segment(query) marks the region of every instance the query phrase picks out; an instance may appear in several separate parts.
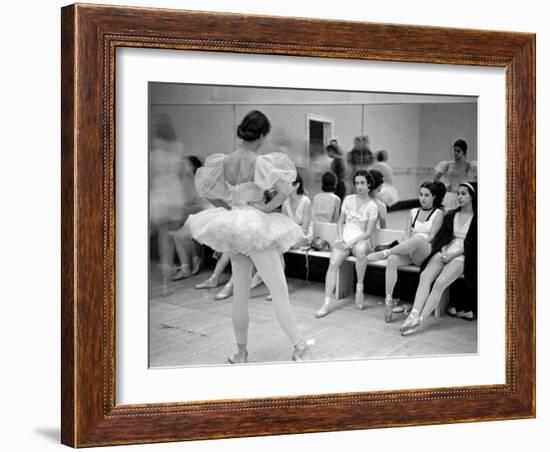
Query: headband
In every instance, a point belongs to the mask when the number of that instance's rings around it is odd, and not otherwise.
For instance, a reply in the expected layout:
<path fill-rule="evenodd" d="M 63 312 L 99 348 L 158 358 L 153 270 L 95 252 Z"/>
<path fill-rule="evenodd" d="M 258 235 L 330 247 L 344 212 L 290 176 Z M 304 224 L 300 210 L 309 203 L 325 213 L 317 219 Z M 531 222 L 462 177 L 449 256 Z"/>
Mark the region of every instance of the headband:
<path fill-rule="evenodd" d="M 477 193 L 476 192 L 474 188 L 471 184 L 467 182 L 464 182 L 459 185 L 462 185 L 467 186 L 473 193 Z"/>

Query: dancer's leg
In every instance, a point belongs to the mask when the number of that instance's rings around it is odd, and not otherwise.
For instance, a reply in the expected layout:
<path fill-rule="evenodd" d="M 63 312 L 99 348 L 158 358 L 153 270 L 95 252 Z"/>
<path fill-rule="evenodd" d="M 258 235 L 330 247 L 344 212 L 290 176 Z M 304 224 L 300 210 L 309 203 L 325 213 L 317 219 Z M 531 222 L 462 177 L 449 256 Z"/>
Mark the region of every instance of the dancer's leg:
<path fill-rule="evenodd" d="M 281 326 L 289 338 L 292 344 L 295 345 L 303 341 L 299 333 L 289 299 L 287 284 L 279 252 L 275 250 L 263 250 L 250 253 L 250 257 L 254 263 L 259 274 L 271 293 L 274 303 L 276 316 Z M 248 283 L 250 288 L 250 272 L 248 278 Z M 236 286 L 235 284 L 235 297 L 237 297 Z"/>
<path fill-rule="evenodd" d="M 219 280 L 223 272 L 228 264 L 230 260 L 228 253 L 223 253 L 218 260 L 216 264 L 213 272 L 211 276 L 206 280 L 201 283 L 196 285 L 195 288 L 197 289 L 216 288 L 219 284 Z"/>
<path fill-rule="evenodd" d="M 421 317 L 425 319 L 433 312 L 438 305 L 441 299 L 441 297 L 446 288 L 462 275 L 464 268 L 464 261 L 461 259 L 453 259 L 444 266 L 434 283 L 424 307 L 421 312 Z"/>
<path fill-rule="evenodd" d="M 414 253 L 418 248 L 425 248 L 426 245 L 430 246 L 429 245 L 425 238 L 419 235 L 415 235 L 392 248 L 368 254 L 367 260 L 372 261 L 381 260 L 387 258 L 392 255 L 410 255 Z"/>
<path fill-rule="evenodd" d="M 171 269 L 173 265 L 174 253 L 174 249 L 175 247 L 173 238 L 170 233 L 176 229 L 176 224 L 173 222 L 168 222 L 160 225 L 158 229 L 158 233 L 159 255 L 161 265 L 166 266 Z"/>
<path fill-rule="evenodd" d="M 214 269 L 213 274 L 216 278 L 219 278 L 229 263 L 230 259 L 229 253 L 223 253 L 217 261 L 217 262 Z"/>
<path fill-rule="evenodd" d="M 180 262 L 180 269 L 173 275 L 172 280 L 176 281 L 182 279 L 190 277 L 193 273 L 191 266 L 196 259 L 195 255 L 196 255 L 194 242 L 190 235 L 188 228 L 184 226 L 176 231 L 173 238 L 177 255 Z"/>
<path fill-rule="evenodd" d="M 353 253 L 356 258 L 356 263 L 355 265 L 357 277 L 357 284 L 356 289 L 355 300 L 356 306 L 360 309 L 364 309 L 364 279 L 366 271 L 367 265 L 366 255 L 369 250 L 369 242 L 365 240 L 357 243 L 353 248 Z"/>
<path fill-rule="evenodd" d="M 174 233 L 174 240 L 175 246 L 179 261 L 182 266 L 186 265 L 190 265 L 191 261 L 190 259 L 188 247 L 186 241 L 191 238 L 187 234 L 184 226 Z"/>
<path fill-rule="evenodd" d="M 333 294 L 336 287 L 336 283 L 337 273 L 340 267 L 349 254 L 349 249 L 342 249 L 334 248 L 331 253 L 329 264 L 326 275 L 325 280 L 325 297 L 331 298 Z"/>
<path fill-rule="evenodd" d="M 394 289 L 396 284 L 398 275 L 397 271 L 399 266 L 403 266 L 411 264 L 411 258 L 407 255 L 389 255 L 385 275 L 385 289 L 386 297 L 392 298 Z"/>
<path fill-rule="evenodd" d="M 163 281 L 162 291 L 163 297 L 173 292 L 173 289 L 168 288 L 168 283 L 172 275 L 174 260 L 174 248 L 175 250 L 174 240 L 171 234 L 177 229 L 177 223 L 169 221 L 158 226 L 158 246 L 159 252 L 160 268 L 162 275 L 162 283 Z"/>
<path fill-rule="evenodd" d="M 349 249 L 343 249 L 333 248 L 330 258 L 329 265 L 325 279 L 325 297 L 324 302 L 320 309 L 316 313 L 316 317 L 320 318 L 325 316 L 330 312 L 332 297 L 336 287 L 337 273 L 340 267 L 349 254 Z"/>
<path fill-rule="evenodd" d="M 250 284 L 252 264 L 251 260 L 247 256 L 240 254 L 231 254 L 230 258 L 231 260 L 234 283 L 234 297 L 232 309 L 232 315 L 233 327 L 236 340 L 239 349 L 237 355 L 229 359 L 232 362 L 242 362 L 246 361 L 245 354 L 248 334 L 249 318 L 248 305 L 250 290 Z"/>
<path fill-rule="evenodd" d="M 437 252 L 430 260 L 427 266 L 421 274 L 418 286 L 416 293 L 412 311 L 400 328 L 402 332 L 408 328 L 413 324 L 419 324 L 421 320 L 421 315 L 430 292 L 431 284 L 437 277 L 443 268 L 444 265 L 441 258 L 441 254 Z"/>
<path fill-rule="evenodd" d="M 425 242 L 427 243 L 426 239 L 422 236 L 418 235 L 415 235 L 397 245 L 389 250 L 389 255 L 409 255 L 412 253 L 420 246 Z"/>

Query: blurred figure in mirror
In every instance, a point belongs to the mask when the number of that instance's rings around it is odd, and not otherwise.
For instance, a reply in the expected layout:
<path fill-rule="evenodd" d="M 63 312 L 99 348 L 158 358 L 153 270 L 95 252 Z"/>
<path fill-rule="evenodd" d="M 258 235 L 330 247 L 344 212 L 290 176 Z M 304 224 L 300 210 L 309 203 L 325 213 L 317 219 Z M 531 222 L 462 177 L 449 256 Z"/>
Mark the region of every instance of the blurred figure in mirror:
<path fill-rule="evenodd" d="M 342 200 L 344 199 L 346 192 L 345 177 L 346 179 L 346 165 L 343 156 L 343 152 L 336 139 L 331 139 L 328 146 L 326 148 L 327 154 L 330 160 L 331 160 L 329 169 L 334 173 L 337 179 L 336 183 L 335 194 Z"/>
<path fill-rule="evenodd" d="M 149 157 L 149 209 L 151 230 L 157 232 L 158 238 L 159 266 L 162 274 L 163 284 L 162 292 L 164 297 L 169 291 L 167 284 L 173 272 L 174 246 L 173 233 L 179 229 L 183 219 L 184 191 L 183 184 L 184 160 L 182 143 L 178 141 L 175 129 L 171 119 L 168 115 L 163 114 L 153 118 Z"/>
<path fill-rule="evenodd" d="M 392 167 L 387 163 L 388 157 L 388 152 L 385 150 L 378 150 L 375 155 L 375 162 L 372 164 L 371 169 L 379 171 L 383 176 L 384 182 L 380 190 L 377 195 L 377 198 L 381 200 L 387 207 L 390 207 L 398 201 L 398 192 L 394 185 L 394 176 Z"/>

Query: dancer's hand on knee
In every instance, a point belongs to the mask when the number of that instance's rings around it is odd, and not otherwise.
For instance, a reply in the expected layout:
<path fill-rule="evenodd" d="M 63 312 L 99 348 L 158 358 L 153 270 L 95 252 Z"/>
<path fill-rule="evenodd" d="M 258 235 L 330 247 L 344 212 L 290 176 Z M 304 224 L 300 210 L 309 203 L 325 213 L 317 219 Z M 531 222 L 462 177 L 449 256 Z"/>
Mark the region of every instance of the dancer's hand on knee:
<path fill-rule="evenodd" d="M 352 242 L 344 242 L 343 245 L 343 249 L 347 249 L 352 250 L 356 243 L 355 241 L 350 241 Z"/>
<path fill-rule="evenodd" d="M 334 243 L 334 248 L 339 249 L 345 249 L 345 243 L 344 241 L 340 239 L 336 239 Z"/>

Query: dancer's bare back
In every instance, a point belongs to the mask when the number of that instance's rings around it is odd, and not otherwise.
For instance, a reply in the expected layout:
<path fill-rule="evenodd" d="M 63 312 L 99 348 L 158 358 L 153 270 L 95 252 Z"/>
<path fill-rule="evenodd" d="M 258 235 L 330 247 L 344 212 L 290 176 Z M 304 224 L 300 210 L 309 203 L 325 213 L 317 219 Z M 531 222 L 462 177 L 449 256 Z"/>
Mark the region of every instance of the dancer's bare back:
<path fill-rule="evenodd" d="M 240 184 L 246 182 L 252 181 L 254 175 L 255 165 L 257 155 L 255 152 L 238 150 L 230 154 L 225 158 L 223 163 L 224 167 L 224 176 L 226 181 L 232 185 Z"/>

